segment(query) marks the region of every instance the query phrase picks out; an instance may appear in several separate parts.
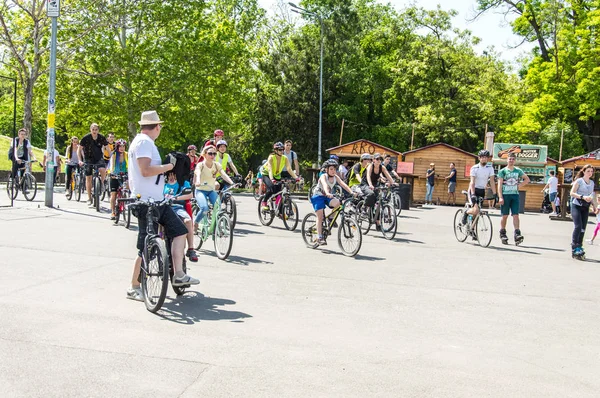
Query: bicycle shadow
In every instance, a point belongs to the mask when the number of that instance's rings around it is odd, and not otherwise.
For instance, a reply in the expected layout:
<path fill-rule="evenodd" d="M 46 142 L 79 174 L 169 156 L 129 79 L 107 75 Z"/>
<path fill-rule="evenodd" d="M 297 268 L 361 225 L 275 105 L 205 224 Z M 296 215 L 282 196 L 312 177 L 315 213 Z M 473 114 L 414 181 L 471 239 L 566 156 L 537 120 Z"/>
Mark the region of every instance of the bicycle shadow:
<path fill-rule="evenodd" d="M 234 235 L 238 235 L 242 236 L 247 235 L 252 235 L 263 234 L 264 236 L 264 232 L 251 230 L 247 229 L 234 228 Z M 239 221 L 238 223 L 235 224 L 239 224 Z"/>
<path fill-rule="evenodd" d="M 519 245 L 520 248 L 533 249 L 543 250 L 561 252 L 565 252 L 568 250 L 563 249 L 559 249 L 547 247 L 529 246 L 523 245 Z"/>
<path fill-rule="evenodd" d="M 157 314 L 162 319 L 179 324 L 188 325 L 203 321 L 217 321 L 226 320 L 237 323 L 243 323 L 245 318 L 251 318 L 251 315 L 237 311 L 229 311 L 218 307 L 222 307 L 236 304 L 234 300 L 208 297 L 200 293 L 193 291 L 188 291 L 184 295 L 173 298 L 167 297 L 161 309 Z"/>
<path fill-rule="evenodd" d="M 242 225 L 257 226 L 258 228 L 259 224 L 258 223 L 246 222 L 238 220 L 236 222 L 236 226 L 238 225 Z"/>
<path fill-rule="evenodd" d="M 397 218 L 414 219 L 420 219 L 420 217 L 409 216 L 407 215 L 400 214 L 401 215 L 397 216 Z"/>
<path fill-rule="evenodd" d="M 381 261 L 383 261 L 387 259 L 385 258 L 377 257 L 373 256 L 369 256 L 358 254 L 357 254 L 353 257 L 348 257 L 349 259 L 352 258 L 360 260 Z M 335 251 L 329 249 L 325 249 L 321 248 L 320 251 L 324 254 L 333 254 L 335 255 L 347 257 L 343 253 Z"/>
<path fill-rule="evenodd" d="M 516 248 L 518 246 L 508 247 L 488 246 L 489 249 L 493 249 L 493 250 L 509 252 L 516 253 L 520 253 L 537 255 L 541 255 L 541 253 L 533 251 L 524 250 L 520 250 Z M 478 243 L 474 242 L 475 246 L 476 245 Z"/>
<path fill-rule="evenodd" d="M 405 238 L 396 237 L 387 241 L 395 242 L 412 243 L 421 244 L 425 244 L 425 242 L 416 240 L 413 240 Z M 388 240 L 383 237 L 384 236 L 376 235 L 371 235 L 375 238 L 377 239 Z M 395 234 L 399 234 L 398 232 Z"/>
<path fill-rule="evenodd" d="M 273 264 L 273 262 L 258 259 L 240 256 L 232 255 L 230 255 L 225 261 L 230 263 L 235 264 L 246 266 L 247 266 L 251 264 Z"/>
<path fill-rule="evenodd" d="M 82 212 L 69 210 L 61 208 L 54 208 L 54 210 L 65 213 L 69 214 L 78 215 L 106 220 L 108 220 L 109 219 L 105 216 L 98 215 L 96 214 L 101 214 L 103 213 L 99 213 L 95 214 Z"/>

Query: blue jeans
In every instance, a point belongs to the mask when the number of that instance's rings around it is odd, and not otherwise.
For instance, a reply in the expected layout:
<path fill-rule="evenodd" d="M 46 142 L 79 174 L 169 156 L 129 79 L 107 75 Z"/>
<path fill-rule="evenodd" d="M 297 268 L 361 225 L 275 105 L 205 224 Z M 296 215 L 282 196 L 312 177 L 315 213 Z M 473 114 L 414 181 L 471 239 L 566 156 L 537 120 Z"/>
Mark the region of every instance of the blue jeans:
<path fill-rule="evenodd" d="M 434 189 L 434 186 L 429 184 L 430 183 L 426 183 L 426 194 L 425 201 L 428 202 L 433 202 L 432 197 Z"/>
<path fill-rule="evenodd" d="M 202 219 L 209 209 L 208 204 L 208 199 L 214 205 L 218 197 L 218 193 L 215 191 L 210 191 L 196 190 L 195 195 L 196 200 L 199 210 L 196 216 L 195 221 L 197 224 Z"/>

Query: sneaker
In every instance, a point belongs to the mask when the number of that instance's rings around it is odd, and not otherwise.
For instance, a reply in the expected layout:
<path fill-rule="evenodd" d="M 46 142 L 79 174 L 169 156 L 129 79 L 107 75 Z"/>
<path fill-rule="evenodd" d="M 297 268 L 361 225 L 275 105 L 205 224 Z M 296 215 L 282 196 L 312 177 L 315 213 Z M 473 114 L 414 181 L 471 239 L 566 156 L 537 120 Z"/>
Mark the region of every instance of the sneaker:
<path fill-rule="evenodd" d="M 261 205 L 262 207 L 260 208 L 264 211 L 268 211 L 270 210 L 268 205 L 267 202 L 262 202 Z"/>
<path fill-rule="evenodd" d="M 587 243 L 591 245 L 593 245 L 593 240 L 591 239 L 585 241 L 587 242 Z"/>
<path fill-rule="evenodd" d="M 324 246 L 328 244 L 327 243 L 325 239 L 322 238 L 317 240 L 317 244 L 320 246 Z"/>
<path fill-rule="evenodd" d="M 550 216 L 557 216 L 558 214 L 554 212 L 553 212 L 548 215 Z"/>
<path fill-rule="evenodd" d="M 136 288 L 129 288 L 126 293 L 126 298 L 129 299 L 137 301 L 143 301 L 143 295 L 140 287 Z"/>
<path fill-rule="evenodd" d="M 172 284 L 174 286 L 198 285 L 200 283 L 199 280 L 189 276 L 190 275 L 184 275 L 183 277 L 179 278 L 174 278 Z"/>
<path fill-rule="evenodd" d="M 381 225 L 376 225 L 376 231 L 380 232 L 381 230 Z"/>
<path fill-rule="evenodd" d="M 190 249 L 186 253 L 186 257 L 192 262 L 197 262 L 198 260 L 198 259 L 197 255 L 195 251 Z"/>
<path fill-rule="evenodd" d="M 111 217 L 110 219 L 114 221 L 115 219 L 116 221 L 116 216 L 114 212 L 113 214 L 112 212 Z"/>
<path fill-rule="evenodd" d="M 92 199 L 88 199 L 86 203 L 87 203 L 87 205 L 91 207 L 92 205 L 93 207 L 93 201 Z"/>

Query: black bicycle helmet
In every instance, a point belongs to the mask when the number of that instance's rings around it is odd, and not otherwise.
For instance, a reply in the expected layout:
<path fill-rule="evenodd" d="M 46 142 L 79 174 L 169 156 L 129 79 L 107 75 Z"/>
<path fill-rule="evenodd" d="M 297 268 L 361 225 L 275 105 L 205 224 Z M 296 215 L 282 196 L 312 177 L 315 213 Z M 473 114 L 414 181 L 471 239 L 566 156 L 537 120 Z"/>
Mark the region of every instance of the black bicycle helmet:
<path fill-rule="evenodd" d="M 333 159 L 328 159 L 322 164 L 322 168 L 325 169 L 326 169 L 331 166 L 333 166 L 337 168 L 339 166 L 338 162 Z"/>
<path fill-rule="evenodd" d="M 491 155 L 489 151 L 485 149 L 484 149 L 480 151 L 479 150 L 478 156 L 481 157 L 491 157 Z"/>

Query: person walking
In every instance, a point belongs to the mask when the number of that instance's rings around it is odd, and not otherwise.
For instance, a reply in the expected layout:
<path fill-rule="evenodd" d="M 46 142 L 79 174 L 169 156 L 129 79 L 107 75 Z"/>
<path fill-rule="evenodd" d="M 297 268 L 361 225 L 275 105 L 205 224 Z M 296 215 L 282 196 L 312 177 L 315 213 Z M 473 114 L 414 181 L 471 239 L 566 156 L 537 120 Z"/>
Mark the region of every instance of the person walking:
<path fill-rule="evenodd" d="M 426 182 L 426 191 L 425 204 L 429 204 L 432 205 L 433 203 L 433 195 L 435 180 L 435 164 L 431 162 L 429 169 L 427 169 L 426 174 L 427 181 Z"/>
<path fill-rule="evenodd" d="M 515 166 L 516 154 L 509 153 L 507 161 L 507 166 L 498 172 L 498 185 L 497 190 L 499 197 L 498 201 L 501 206 L 500 237 L 503 244 L 508 244 L 508 238 L 506 234 L 506 225 L 509 214 L 512 214 L 514 230 L 514 240 L 517 245 L 523 241 L 523 237 L 520 228 L 519 210 L 520 204 L 519 193 L 519 189 L 530 182 L 529 177 L 519 168 Z"/>
<path fill-rule="evenodd" d="M 550 177 L 547 183 L 544 187 L 541 192 L 544 192 L 547 188 L 549 191 L 549 200 L 551 204 L 552 208 L 552 213 L 548 216 L 556 216 L 557 214 L 555 202 L 558 192 L 558 179 L 555 175 L 555 170 L 549 170 Z"/>
<path fill-rule="evenodd" d="M 81 140 L 77 152 L 80 167 L 84 165 L 84 158 L 85 160 L 85 166 L 86 188 L 88 199 L 88 205 L 93 206 L 92 193 L 92 180 L 94 167 L 97 167 L 100 173 L 101 181 L 105 181 L 106 173 L 106 164 L 103 152 L 109 144 L 108 140 L 104 136 L 99 133 L 99 125 L 93 122 L 90 126 L 90 133 L 84 136 Z"/>
<path fill-rule="evenodd" d="M 595 212 L 594 212 L 596 216 L 596 226 L 593 235 L 592 239 L 586 241 L 591 245 L 595 244 L 594 243 L 594 241 L 600 229 L 600 209 L 596 208 Z"/>
<path fill-rule="evenodd" d="M 570 191 L 570 195 L 572 199 L 571 208 L 571 213 L 574 224 L 574 229 L 572 235 L 572 240 L 571 245 L 573 258 L 584 259 L 585 253 L 582 244 L 588 220 L 590 207 L 596 212 L 597 206 L 595 202 L 594 189 L 594 182 L 592 178 L 594 174 L 594 169 L 592 165 L 586 164 L 578 173 Z"/>
<path fill-rule="evenodd" d="M 292 145 L 293 145 L 292 141 L 288 139 L 284 144 L 284 154 L 288 159 L 289 163 L 295 171 L 296 176 L 300 175 L 299 171 L 299 167 L 298 156 L 296 152 L 292 150 Z M 282 178 L 291 178 L 291 175 L 287 169 L 287 165 L 285 165 L 282 174 Z"/>
<path fill-rule="evenodd" d="M 448 195 L 446 203 L 446 205 L 450 205 L 450 198 L 452 198 L 452 204 L 454 207 L 456 201 L 455 197 L 455 193 L 457 177 L 457 172 L 455 167 L 455 163 L 451 162 L 450 165 L 450 174 L 444 178 L 446 179 L 444 180 L 448 181 Z"/>

